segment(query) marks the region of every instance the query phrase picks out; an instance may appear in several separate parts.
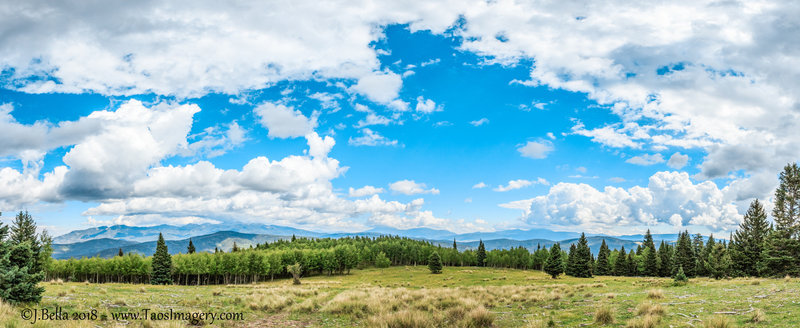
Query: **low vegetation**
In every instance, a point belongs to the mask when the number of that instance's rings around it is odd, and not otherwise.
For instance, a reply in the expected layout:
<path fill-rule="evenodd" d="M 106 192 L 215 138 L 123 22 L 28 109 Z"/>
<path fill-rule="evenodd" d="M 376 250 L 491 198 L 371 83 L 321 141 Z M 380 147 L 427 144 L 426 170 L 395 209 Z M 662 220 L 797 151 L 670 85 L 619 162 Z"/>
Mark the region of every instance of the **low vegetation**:
<path fill-rule="evenodd" d="M 53 309 L 57 306 L 68 312 L 98 309 L 109 318 L 112 313 L 150 309 L 170 309 L 182 311 L 244 312 L 246 322 L 215 322 L 213 326 L 235 327 L 256 326 L 292 326 L 351 327 L 356 325 L 371 327 L 567 327 L 590 326 L 625 327 L 800 327 L 800 307 L 795 302 L 800 283 L 797 279 L 758 279 L 760 284 L 752 285 L 753 278 L 722 279 L 693 278 L 684 286 L 673 286 L 670 278 L 596 276 L 592 279 L 564 277 L 555 280 L 543 272 L 513 269 L 444 267 L 441 274 L 431 275 L 428 266 L 354 269 L 350 275 L 304 277 L 301 285 L 293 285 L 291 278 L 250 284 L 208 286 L 112 284 L 88 284 L 56 281 L 40 283 L 46 289 L 39 307 Z M 0 326 L 26 327 L 19 315 L 22 308 L 4 304 L 0 308 Z M 186 328 L 186 322 L 147 322 L 147 326 L 158 327 L 168 325 Z M 86 327 L 115 326 L 113 320 L 84 322 Z M 662 291 L 660 298 L 652 298 L 653 291 Z M 38 322 L 37 327 L 57 326 Z"/>

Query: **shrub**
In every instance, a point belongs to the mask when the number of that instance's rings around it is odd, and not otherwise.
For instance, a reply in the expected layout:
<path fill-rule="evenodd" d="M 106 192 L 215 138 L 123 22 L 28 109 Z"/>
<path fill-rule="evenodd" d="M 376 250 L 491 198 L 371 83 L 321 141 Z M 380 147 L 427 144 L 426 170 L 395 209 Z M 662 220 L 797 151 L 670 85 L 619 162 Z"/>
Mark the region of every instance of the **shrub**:
<path fill-rule="evenodd" d="M 438 253 L 439 252 L 433 252 L 430 256 L 428 260 L 428 267 L 431 273 L 434 274 L 440 274 L 442 271 L 442 264 L 441 259 Z"/>
<path fill-rule="evenodd" d="M 375 262 L 375 266 L 379 268 L 388 268 L 391 264 L 391 260 L 387 257 L 386 256 L 384 252 L 380 252 L 376 255 Z"/>

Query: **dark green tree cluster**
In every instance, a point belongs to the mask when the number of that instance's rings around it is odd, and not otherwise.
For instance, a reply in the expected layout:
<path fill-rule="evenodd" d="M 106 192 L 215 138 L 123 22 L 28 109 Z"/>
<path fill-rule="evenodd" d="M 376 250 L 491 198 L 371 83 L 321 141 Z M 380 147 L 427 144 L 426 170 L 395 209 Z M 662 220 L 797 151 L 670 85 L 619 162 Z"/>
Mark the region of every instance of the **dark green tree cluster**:
<path fill-rule="evenodd" d="M 40 302 L 44 288 L 38 286 L 39 282 L 43 280 L 45 276 L 44 272 L 48 267 L 50 263 L 51 248 L 50 247 L 51 239 L 44 231 L 41 235 L 36 233 L 36 225 L 31 215 L 27 212 L 20 212 L 15 218 L 10 228 L 0 223 L 0 299 L 12 303 L 19 303 Z"/>

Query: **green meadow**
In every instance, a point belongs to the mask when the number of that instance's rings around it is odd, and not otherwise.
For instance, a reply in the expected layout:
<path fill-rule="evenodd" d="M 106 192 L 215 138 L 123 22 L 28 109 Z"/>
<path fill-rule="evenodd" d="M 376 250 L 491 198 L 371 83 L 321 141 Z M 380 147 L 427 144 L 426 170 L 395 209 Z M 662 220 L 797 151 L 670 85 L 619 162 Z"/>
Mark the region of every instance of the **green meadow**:
<path fill-rule="evenodd" d="M 126 326 L 139 327 L 185 327 L 193 324 L 227 327 L 518 327 L 800 327 L 800 279 L 741 278 L 716 280 L 707 278 L 691 279 L 686 286 L 673 286 L 673 279 L 605 276 L 590 278 L 563 277 L 554 280 L 540 271 L 465 267 L 445 267 L 442 274 L 431 274 L 426 266 L 400 266 L 383 269 L 354 270 L 346 276 L 317 276 L 301 279 L 302 285 L 293 285 L 291 280 L 283 279 L 255 284 L 198 286 L 160 286 L 133 284 L 95 284 L 54 281 L 42 283 L 46 290 L 41 303 L 29 308 L 45 308 L 52 314 L 58 307 L 62 313 L 96 313 L 96 320 L 77 320 L 37 321 L 34 325 L 20 317 L 25 305 L 13 307 L 7 304 L 0 306 L 0 320 L 4 327 L 104 327 Z M 140 313 L 146 308 L 151 313 L 182 312 L 242 313 L 244 320 L 123 320 L 112 316 L 127 312 Z"/>

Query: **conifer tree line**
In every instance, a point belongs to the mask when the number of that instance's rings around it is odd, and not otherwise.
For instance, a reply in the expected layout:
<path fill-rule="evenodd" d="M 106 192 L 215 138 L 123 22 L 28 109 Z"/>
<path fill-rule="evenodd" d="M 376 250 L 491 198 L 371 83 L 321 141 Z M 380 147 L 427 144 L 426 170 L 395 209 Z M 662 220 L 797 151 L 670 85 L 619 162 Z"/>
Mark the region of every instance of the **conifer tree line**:
<path fill-rule="evenodd" d="M 7 238 L 5 230 L 0 229 L 0 240 L 4 240 L 0 265 L 10 267 L 16 245 L 18 254 L 31 254 L 35 260 L 13 264 L 35 274 L 45 268 L 48 279 L 59 278 L 73 281 L 175 284 L 225 284 L 248 283 L 277 278 L 290 278 L 286 266 L 300 264 L 302 276 L 348 274 L 351 269 L 372 266 L 381 268 L 395 265 L 428 265 L 433 273 L 440 271 L 438 263 L 429 263 L 432 259 L 444 266 L 477 266 L 541 270 L 555 278 L 562 274 L 586 278 L 598 275 L 674 277 L 680 272 L 687 277 L 705 276 L 719 278 L 730 276 L 762 276 L 767 277 L 800 276 L 800 170 L 796 164 L 788 164 L 781 173 L 772 213 L 774 224 L 769 223 L 765 209 L 758 199 L 752 202 L 737 230 L 720 243 L 713 235 L 706 238 L 699 234 L 692 235 L 687 231 L 680 232 L 676 241 L 659 241 L 658 246 L 649 229 L 635 249 L 610 249 L 603 239 L 596 258 L 590 250 L 585 234 L 564 250 L 558 242 L 548 249 L 540 246 L 531 251 L 523 247 L 488 250 L 480 240 L 477 249 L 458 250 L 457 240 L 449 247 L 398 236 L 330 238 L 308 238 L 293 236 L 291 240 L 280 240 L 247 248 L 234 247 L 232 252 L 196 252 L 191 242 L 187 246 L 186 253 L 170 256 L 160 236 L 156 254 L 151 258 L 129 253 L 109 259 L 90 258 L 50 261 L 43 237 L 35 235 L 35 229 L 24 223 Z M 0 283 L 20 278 L 1 276 Z"/>

